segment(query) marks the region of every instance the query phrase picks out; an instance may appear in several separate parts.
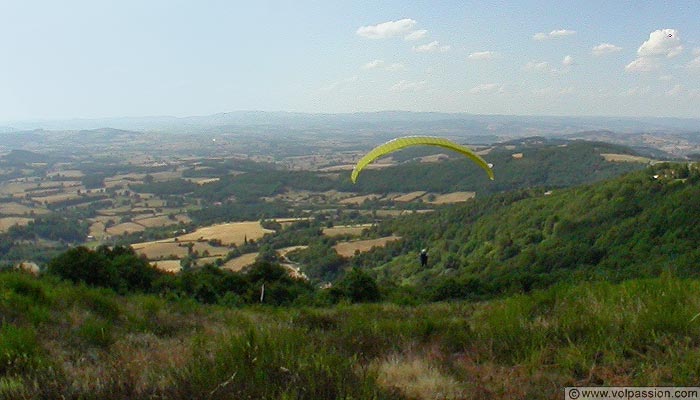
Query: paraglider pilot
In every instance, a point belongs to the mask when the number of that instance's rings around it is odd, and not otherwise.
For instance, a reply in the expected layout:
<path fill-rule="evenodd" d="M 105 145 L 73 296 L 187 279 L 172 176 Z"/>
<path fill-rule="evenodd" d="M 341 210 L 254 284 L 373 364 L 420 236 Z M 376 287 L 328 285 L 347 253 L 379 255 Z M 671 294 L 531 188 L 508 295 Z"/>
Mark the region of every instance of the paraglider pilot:
<path fill-rule="evenodd" d="M 420 253 L 420 258 L 421 266 L 422 268 L 426 268 L 428 263 L 428 256 L 427 249 L 422 249 Z"/>

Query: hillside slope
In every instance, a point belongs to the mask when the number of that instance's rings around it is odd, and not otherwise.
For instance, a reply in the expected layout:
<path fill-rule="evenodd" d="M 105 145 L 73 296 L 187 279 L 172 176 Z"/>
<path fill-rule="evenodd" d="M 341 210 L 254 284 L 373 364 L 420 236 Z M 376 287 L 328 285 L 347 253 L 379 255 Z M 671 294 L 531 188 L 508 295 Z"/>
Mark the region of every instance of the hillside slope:
<path fill-rule="evenodd" d="M 380 231 L 392 232 L 403 237 L 403 241 L 357 258 L 355 264 L 371 267 L 382 281 L 393 280 L 400 284 L 424 284 L 450 280 L 457 297 L 493 296 L 499 293 L 525 291 L 563 281 L 598 279 L 618 281 L 631 278 L 657 276 L 663 271 L 669 271 L 679 276 L 699 276 L 700 249 L 697 245 L 700 239 L 700 169 L 683 164 L 660 164 L 625 176 L 595 184 L 543 193 L 542 189 L 512 192 L 481 199 L 462 205 L 443 208 L 432 214 L 416 215 L 396 220 L 380 227 Z M 432 257 L 429 269 L 419 270 L 417 260 L 417 250 L 428 247 Z"/>

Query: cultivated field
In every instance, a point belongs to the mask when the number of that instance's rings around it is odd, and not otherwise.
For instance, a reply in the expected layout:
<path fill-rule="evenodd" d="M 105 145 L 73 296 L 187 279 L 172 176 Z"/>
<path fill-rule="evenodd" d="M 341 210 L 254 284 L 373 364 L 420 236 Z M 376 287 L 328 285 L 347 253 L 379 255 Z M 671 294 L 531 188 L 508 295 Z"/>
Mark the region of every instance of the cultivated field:
<path fill-rule="evenodd" d="M 240 256 L 230 260 L 223 265 L 222 268 L 233 271 L 239 271 L 249 265 L 253 264 L 258 254 L 257 252 L 251 253 L 244 254 Z"/>
<path fill-rule="evenodd" d="M 32 211 L 37 215 L 49 213 L 48 209 L 31 207 L 21 204 L 14 202 L 9 203 L 0 203 L 0 215 L 29 215 Z"/>
<path fill-rule="evenodd" d="M 354 204 L 359 205 L 363 203 L 363 202 L 367 200 L 372 201 L 377 199 L 382 196 L 381 195 L 371 194 L 367 195 L 355 196 L 347 198 L 346 198 L 340 201 L 340 204 Z"/>
<path fill-rule="evenodd" d="M 220 240 L 223 244 L 228 245 L 234 244 L 239 245 L 243 244 L 245 238 L 257 240 L 266 234 L 275 231 L 263 228 L 258 221 L 249 221 L 247 222 L 240 222 L 220 224 L 206 227 L 200 228 L 191 233 L 186 234 L 178 237 L 179 242 L 185 241 L 210 240 L 215 239 Z"/>
<path fill-rule="evenodd" d="M 141 232 L 145 230 L 145 227 L 136 223 L 130 222 L 125 222 L 127 223 L 122 223 L 111 227 L 106 229 L 106 232 L 111 235 L 121 235 L 125 233 Z"/>
<path fill-rule="evenodd" d="M 168 239 L 160 241 L 146 242 L 131 244 L 132 248 L 140 255 L 144 255 L 150 260 L 159 260 L 164 259 L 183 258 L 188 255 L 188 242 L 177 242 L 172 239 Z M 225 247 L 219 247 L 213 246 L 206 242 L 191 242 L 193 246 L 192 251 L 200 256 L 224 257 L 229 252 L 229 248 Z"/>
<path fill-rule="evenodd" d="M 161 260 L 156 262 L 152 262 L 151 265 L 161 270 L 169 272 L 174 273 L 180 272 L 181 269 L 180 260 Z"/>
<path fill-rule="evenodd" d="M 434 201 L 426 201 L 427 203 L 434 204 L 447 204 L 452 203 L 463 202 L 474 198 L 476 194 L 475 192 L 454 192 L 445 194 L 436 195 Z"/>
<path fill-rule="evenodd" d="M 376 239 L 364 240 L 345 242 L 340 242 L 333 247 L 339 255 L 346 257 L 350 257 L 354 255 L 356 251 L 363 252 L 369 251 L 372 247 L 381 247 L 392 241 L 399 240 L 400 237 L 391 235 L 393 236 L 384 237 Z"/>
<path fill-rule="evenodd" d="M 362 224 L 358 225 L 340 226 L 336 226 L 329 228 L 323 228 L 322 231 L 323 235 L 334 237 L 332 236 L 352 235 L 359 236 L 363 230 L 373 226 L 373 224 Z"/>
<path fill-rule="evenodd" d="M 421 197 L 427 193 L 424 191 L 414 191 L 416 192 L 411 192 L 394 198 L 393 201 L 400 202 L 410 202 L 415 200 Z"/>
<path fill-rule="evenodd" d="M 16 217 L 6 217 L 4 218 L 0 218 L 0 232 L 5 232 L 9 230 L 9 228 L 15 225 L 23 226 L 28 224 L 30 222 L 34 220 L 30 218 Z"/>
<path fill-rule="evenodd" d="M 606 161 L 611 162 L 627 162 L 648 163 L 652 161 L 652 160 L 648 158 L 644 157 L 630 155 L 622 154 L 605 153 L 601 153 L 601 155 Z"/>
<path fill-rule="evenodd" d="M 143 226 L 149 228 L 156 227 L 160 227 L 172 225 L 179 224 L 179 222 L 188 223 L 192 220 L 185 214 L 180 214 L 175 216 L 175 220 L 170 219 L 169 217 L 164 215 L 153 217 L 148 217 L 136 219 L 134 221 Z"/>

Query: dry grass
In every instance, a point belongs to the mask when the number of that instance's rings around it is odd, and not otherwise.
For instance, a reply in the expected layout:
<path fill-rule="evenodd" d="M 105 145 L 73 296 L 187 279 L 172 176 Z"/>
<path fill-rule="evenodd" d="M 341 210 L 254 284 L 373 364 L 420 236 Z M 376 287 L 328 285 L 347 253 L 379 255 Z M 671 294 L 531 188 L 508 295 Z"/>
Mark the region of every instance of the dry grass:
<path fill-rule="evenodd" d="M 230 260 L 223 265 L 222 268 L 236 272 L 241 270 L 249 265 L 253 264 L 258 254 L 257 252 L 253 253 L 249 253 L 245 254 Z"/>
<path fill-rule="evenodd" d="M 122 223 L 111 227 L 106 230 L 108 234 L 113 235 L 119 235 L 127 233 L 141 232 L 145 230 L 145 227 L 139 224 L 132 222 L 125 222 L 127 223 Z"/>
<path fill-rule="evenodd" d="M 416 192 L 411 192 L 394 198 L 393 201 L 400 202 L 410 202 L 416 200 L 426 194 L 426 192 L 424 191 L 414 191 Z"/>
<path fill-rule="evenodd" d="M 644 157 L 630 155 L 622 154 L 605 153 L 601 153 L 601 155 L 606 161 L 611 162 L 629 162 L 644 163 L 648 163 L 652 161 L 651 159 Z"/>
<path fill-rule="evenodd" d="M 514 153 L 510 156 L 514 159 L 522 159 L 523 157 L 523 153 Z"/>
<path fill-rule="evenodd" d="M 323 228 L 322 233 L 324 235 L 333 237 L 334 236 L 351 235 L 358 236 L 362 234 L 363 230 L 373 226 L 373 224 L 359 224 L 361 225 L 343 226 L 336 226 L 329 228 Z"/>
<path fill-rule="evenodd" d="M 405 356 L 393 355 L 382 361 L 374 362 L 378 372 L 378 384 L 389 389 L 397 390 L 409 398 L 414 399 L 465 399 L 466 391 L 464 385 L 452 377 L 444 374 L 427 360 L 416 356 Z"/>
<path fill-rule="evenodd" d="M 431 201 L 426 201 L 427 203 L 432 204 L 447 204 L 451 203 L 464 202 L 474 198 L 476 194 L 475 192 L 454 192 L 452 193 L 444 194 L 440 195 L 436 195 L 435 200 Z"/>
<path fill-rule="evenodd" d="M 401 238 L 393 235 L 376 239 L 363 240 L 337 243 L 334 248 L 338 254 L 344 257 L 350 257 L 354 255 L 356 251 L 363 252 L 369 251 L 372 247 L 381 247 L 392 241 L 398 240 Z"/>
<path fill-rule="evenodd" d="M 275 231 L 263 228 L 258 221 L 249 221 L 247 222 L 240 222 L 220 224 L 206 227 L 200 228 L 191 233 L 179 236 L 178 241 L 187 241 L 208 240 L 215 239 L 220 240 L 223 244 L 228 245 L 234 244 L 239 245 L 243 244 L 245 238 L 257 240 L 266 234 Z"/>
<path fill-rule="evenodd" d="M 24 226 L 30 222 L 34 220 L 30 218 L 16 217 L 6 217 L 4 218 L 0 218 L 0 232 L 5 232 L 9 230 L 9 228 L 15 225 Z"/>

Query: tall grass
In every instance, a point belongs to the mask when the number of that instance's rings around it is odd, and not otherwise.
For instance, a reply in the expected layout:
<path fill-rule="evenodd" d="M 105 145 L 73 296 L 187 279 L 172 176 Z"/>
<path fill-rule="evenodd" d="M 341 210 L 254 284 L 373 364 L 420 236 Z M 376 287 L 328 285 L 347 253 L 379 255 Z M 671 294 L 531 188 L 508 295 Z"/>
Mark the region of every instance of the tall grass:
<path fill-rule="evenodd" d="M 122 399 L 127 398 L 193 399 L 202 398 L 318 399 L 465 398 L 561 398 L 560 388 L 570 385 L 692 385 L 700 380 L 700 316 L 700 281 L 679 279 L 670 276 L 612 284 L 603 282 L 556 286 L 543 291 L 480 303 L 437 303 L 414 306 L 387 304 L 341 305 L 331 308 L 277 308 L 258 306 L 239 309 L 200 305 L 186 300 L 173 302 L 147 295 L 124 297 L 111 292 L 15 273 L 0 273 L 0 398 Z"/>

